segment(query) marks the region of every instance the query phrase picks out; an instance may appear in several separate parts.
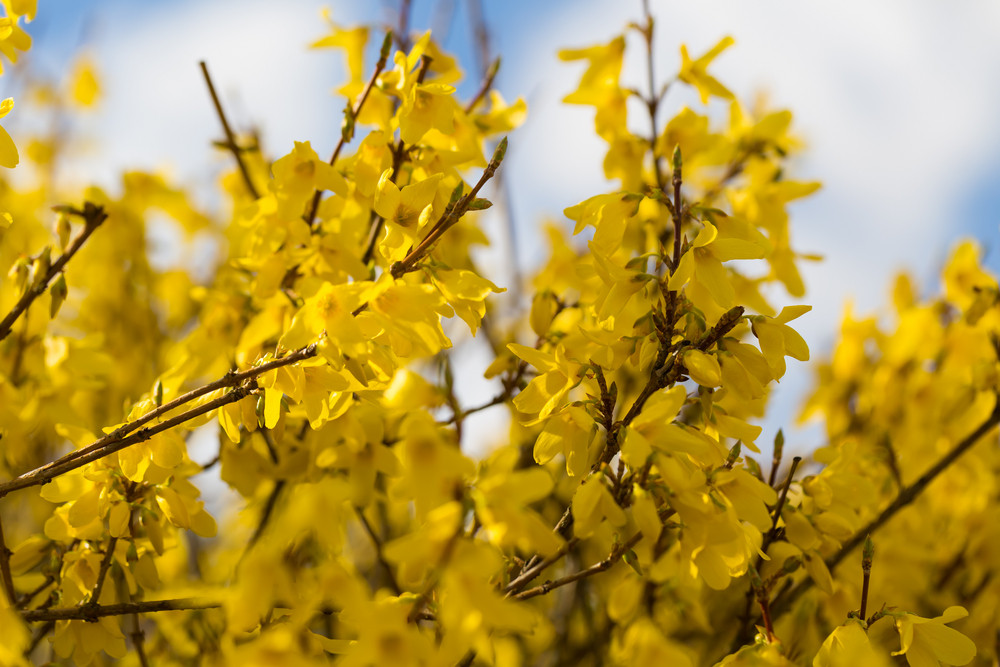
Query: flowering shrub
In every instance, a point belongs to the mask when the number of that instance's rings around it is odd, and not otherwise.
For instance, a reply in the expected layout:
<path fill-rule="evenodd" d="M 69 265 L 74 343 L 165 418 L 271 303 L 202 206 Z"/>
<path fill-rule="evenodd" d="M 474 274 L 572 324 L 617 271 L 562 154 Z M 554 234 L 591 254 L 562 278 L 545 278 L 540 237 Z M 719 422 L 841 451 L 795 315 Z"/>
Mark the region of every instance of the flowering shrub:
<path fill-rule="evenodd" d="M 350 73 L 340 142 L 326 160 L 306 141 L 276 160 L 230 127 L 205 63 L 202 68 L 236 167 L 219 184 L 232 206 L 226 220 L 201 212 L 186 193 L 158 174 L 127 172 L 117 197 L 102 191 L 63 192 L 45 174 L 59 146 L 39 138 L 29 151 L 37 176 L 26 189 L 0 177 L 0 314 L 0 664 L 474 665 L 889 665 L 900 655 L 915 667 L 996 659 L 1000 549 L 997 449 L 1000 291 L 970 242 L 957 247 L 943 273 L 944 295 L 922 302 L 905 276 L 893 288 L 894 321 L 848 318 L 804 412 L 824 420 L 829 441 L 808 460 L 785 461 L 781 434 L 762 456 L 760 438 L 769 390 L 786 372 L 787 358 L 807 362 L 811 353 L 794 324 L 809 306 L 774 307 L 766 294 L 805 295 L 785 205 L 819 188 L 788 175 L 787 159 L 797 148 L 789 111 L 747 108 L 709 71 L 731 38 L 694 59 L 682 45 L 680 70 L 663 85 L 652 77 L 653 18 L 649 15 L 607 43 L 559 53 L 583 74 L 565 102 L 595 107 L 595 132 L 608 144 L 603 171 L 618 187 L 565 209 L 575 228 L 548 227 L 550 254 L 531 279 L 531 310 L 509 326 L 493 320 L 490 296 L 504 290 L 486 278 L 469 251 L 488 241 L 476 222 L 525 107 L 492 91 L 493 66 L 472 100 L 456 98 L 457 65 L 430 37 L 386 34 L 376 64 L 365 64 L 368 29 L 333 27 L 314 47 L 343 49 Z M 223 240 L 227 253 L 204 285 L 182 270 L 157 270 L 147 258 L 145 238 L 156 214 L 176 221 L 187 249 L 207 235 Z M 495 354 L 483 372 L 499 386 L 496 397 L 470 409 L 456 397 L 452 340 L 484 335 Z M 0 51 L 11 63 L 31 44 L 22 26 L 36 14 L 34 0 L 3 0 Z M 467 454 L 469 414 L 509 409 L 510 429 L 484 458 Z M 645 45 L 651 70 L 648 91 L 629 90 L 619 79 L 626 45 Z M 199 496 L 215 476 L 240 498 L 239 512 L 210 512 Z M 94 68 L 82 62 L 67 97 L 73 104 L 90 105 L 100 92 Z M 218 435 L 217 456 L 204 464 L 189 457 L 188 440 L 205 431 Z M 672 89 L 697 90 L 702 107 L 681 109 L 663 124 Z M 19 147 L 0 129 L 0 166 L 17 166 Z M 728 121 L 717 124 L 703 108 L 713 97 L 729 104 Z M 629 99 L 641 102 L 647 134 L 628 123 Z"/>

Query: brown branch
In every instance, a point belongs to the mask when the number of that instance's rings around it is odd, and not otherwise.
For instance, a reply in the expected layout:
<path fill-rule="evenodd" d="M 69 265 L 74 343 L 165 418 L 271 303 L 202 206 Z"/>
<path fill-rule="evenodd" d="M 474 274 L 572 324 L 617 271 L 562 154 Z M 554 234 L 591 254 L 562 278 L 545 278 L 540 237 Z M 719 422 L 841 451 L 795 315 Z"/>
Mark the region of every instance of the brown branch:
<path fill-rule="evenodd" d="M 512 595 L 514 599 L 522 600 L 527 599 L 548 593 L 556 588 L 578 581 L 608 570 L 615 564 L 633 547 L 642 539 L 642 533 L 638 532 L 628 540 L 615 548 L 607 558 L 585 569 L 552 581 L 548 581 L 537 587 Z"/>
<path fill-rule="evenodd" d="M 367 265 L 372 258 L 380 235 L 384 225 L 385 220 L 373 209 L 371 212 L 369 227 L 365 250 L 362 256 L 362 264 Z M 392 172 L 388 180 L 395 185 L 405 154 L 405 145 L 401 138 L 393 150 Z"/>
<path fill-rule="evenodd" d="M 494 397 L 485 403 L 465 410 L 458 409 L 449 419 L 436 422 L 443 426 L 455 423 L 470 415 L 504 403 L 510 396 L 509 392 L 504 391 Z"/>
<path fill-rule="evenodd" d="M 27 658 L 31 655 L 45 637 L 47 635 L 55 628 L 55 621 L 47 621 L 34 632 L 28 647 L 27 647 L 23 653 L 23 657 Z"/>
<path fill-rule="evenodd" d="M 17 602 L 13 606 L 17 609 L 21 609 L 27 605 L 39 594 L 56 581 L 56 577 L 50 574 L 46 576 L 43 582 L 38 585 L 35 589 L 21 595 Z"/>
<path fill-rule="evenodd" d="M 869 594 L 870 580 L 870 576 L 874 552 L 874 544 L 869 535 L 865 541 L 863 551 L 862 566 L 863 580 L 859 615 L 861 619 L 865 619 L 867 615 L 867 607 Z"/>
<path fill-rule="evenodd" d="M 217 114 L 221 122 L 226 138 L 225 146 L 233 154 L 247 188 L 253 199 L 258 199 L 260 195 L 252 180 L 247 167 L 243 159 L 241 150 L 237 144 L 233 133 L 223 109 L 205 61 L 199 61 L 200 66 Z"/>
<path fill-rule="evenodd" d="M 91 594 L 89 602 L 90 605 L 97 605 L 111 564 L 113 559 L 114 551 L 117 541 L 117 537 L 112 536 L 109 541 L 109 544 L 106 550 L 100 566 L 95 585 Z"/>
<path fill-rule="evenodd" d="M 410 44 L 408 35 L 411 10 L 411 0 L 401 0 L 398 18 L 397 36 L 397 40 L 402 51 L 410 51 Z"/>
<path fill-rule="evenodd" d="M 682 158 L 679 145 L 675 148 L 672 160 L 673 172 L 672 181 L 674 188 L 674 204 L 672 214 L 674 225 L 673 254 L 672 257 L 672 272 L 677 270 L 680 261 L 682 229 L 684 217 L 684 211 L 681 193 L 682 179 Z"/>
<path fill-rule="evenodd" d="M 139 614 L 131 614 L 133 628 L 129 634 L 136 652 L 139 661 L 140 667 L 150 667 L 150 663 L 145 651 L 144 640 L 144 633 L 141 627 Z"/>
<path fill-rule="evenodd" d="M 448 563 L 458 543 L 464 532 L 464 511 L 459 520 L 457 529 L 447 541 L 443 549 L 434 573 L 432 573 L 425 587 L 414 601 L 407 618 L 409 623 L 413 623 L 419 620 L 424 608 L 439 580 L 441 572 Z"/>
<path fill-rule="evenodd" d="M 782 487 L 781 492 L 772 513 L 772 524 L 770 530 L 764 538 L 762 544 L 761 551 L 766 552 L 767 547 L 772 543 L 777 535 L 778 530 L 777 525 L 783 508 L 786 501 L 788 492 L 795 475 L 796 469 L 803 459 L 797 456 L 793 458 L 788 475 Z"/>
<path fill-rule="evenodd" d="M 778 471 L 783 457 L 784 439 L 783 431 L 780 428 L 775 436 L 772 455 L 772 467 L 769 474 L 768 485 L 773 487 L 776 481 Z"/>
<path fill-rule="evenodd" d="M 469 193 L 464 196 L 439 219 L 416 248 L 410 251 L 404 259 L 394 263 L 390 268 L 391 275 L 397 279 L 406 273 L 414 270 L 417 264 L 430 250 L 434 243 L 468 211 L 482 187 L 493 177 L 503 160 L 507 149 L 507 139 L 505 136 L 499 144 L 490 162 L 477 183 Z"/>
<path fill-rule="evenodd" d="M 259 541 L 268 525 L 273 515 L 278 499 L 286 484 L 284 480 L 277 480 L 274 485 L 266 501 L 256 528 L 253 534 L 247 544 L 244 555 Z"/>
<path fill-rule="evenodd" d="M 18 489 L 46 483 L 58 476 L 134 444 L 222 405 L 237 401 L 249 394 L 250 390 L 242 386 L 246 381 L 276 368 L 293 364 L 316 355 L 317 347 L 315 343 L 281 357 L 242 372 L 232 372 L 217 380 L 189 392 L 153 410 L 132 422 L 126 423 L 87 446 L 7 482 L 0 484 L 0 498 Z M 219 389 L 229 387 L 240 389 L 210 402 L 146 429 L 142 429 L 145 424 L 178 407 Z M 137 429 L 141 429 L 134 437 L 124 437 Z M 213 406 L 205 410 L 206 405 Z"/>
<path fill-rule="evenodd" d="M 10 334 L 13 325 L 20 316 L 32 303 L 36 299 L 44 293 L 50 282 L 62 272 L 65 266 L 79 250 L 91 235 L 108 217 L 103 207 L 86 201 L 83 211 L 71 208 L 65 209 L 68 213 L 84 218 L 84 228 L 73 240 L 64 252 L 50 266 L 44 276 L 36 277 L 8 314 L 0 322 L 0 342 Z"/>
<path fill-rule="evenodd" d="M 866 526 L 860 530 L 833 555 L 825 561 L 827 568 L 832 571 L 845 557 L 898 512 L 916 499 L 932 481 L 982 438 L 1000 423 L 1000 401 L 992 413 L 977 429 L 967 436 L 945 455 L 917 480 L 901 491 L 894 501 Z M 803 580 L 784 596 L 776 600 L 773 611 L 776 617 L 787 611 L 794 602 L 813 585 L 810 577 Z"/>
<path fill-rule="evenodd" d="M 653 39 L 654 35 L 654 20 L 650 12 L 648 0 L 643 0 L 643 7 L 646 23 L 640 31 L 643 35 L 646 46 L 647 58 L 647 72 L 648 96 L 643 100 L 647 108 L 651 128 L 650 141 L 650 146 L 657 189 L 663 189 L 665 184 L 659 159 L 656 153 L 656 146 L 658 134 L 657 119 L 659 104 L 662 98 L 656 92 L 655 87 Z"/>
<path fill-rule="evenodd" d="M 47 483 L 59 476 L 145 440 L 225 405 L 238 401 L 250 394 L 252 390 L 249 386 L 243 385 L 226 394 L 150 427 L 141 429 L 129 437 L 106 440 L 101 447 L 90 450 L 87 455 L 68 460 L 64 457 L 0 485 L 0 498 L 13 491 Z"/>
<path fill-rule="evenodd" d="M 21 613 L 22 619 L 27 622 L 52 622 L 66 620 L 81 620 L 94 621 L 103 617 L 169 611 L 179 611 L 218 608 L 222 606 L 221 602 L 207 601 L 200 601 L 189 598 L 152 601 L 143 601 L 102 605 L 84 605 L 66 608 L 55 608 L 40 610 L 29 610 Z"/>
<path fill-rule="evenodd" d="M 376 84 L 378 78 L 385 69 L 392 41 L 393 34 L 390 30 L 384 38 L 379 57 L 374 71 L 354 106 L 349 109 L 350 117 L 345 119 L 343 124 L 340 138 L 329 160 L 329 165 L 334 166 L 344 145 L 353 138 L 355 120 L 360 113 L 372 90 Z M 311 227 L 314 223 L 322 195 L 322 190 L 317 189 L 314 193 L 308 213 L 305 217 L 306 224 Z"/>
<path fill-rule="evenodd" d="M 467 114 L 473 111 L 478 103 L 487 95 L 492 88 L 500 67 L 501 60 L 498 56 L 490 65 L 486 73 L 483 83 L 472 99 L 468 102 L 464 109 Z"/>
<path fill-rule="evenodd" d="M 14 606 L 17 602 L 17 598 L 10 567 L 10 556 L 13 554 L 7 546 L 3 529 L 2 519 L 0 519 L 0 580 L 2 580 L 2 586 L 9 605 Z"/>
<path fill-rule="evenodd" d="M 539 560 L 535 563 L 529 562 L 518 576 L 510 582 L 504 589 L 507 598 L 519 592 L 543 571 L 560 560 L 579 543 L 579 539 L 575 537 L 569 540 L 552 555 Z"/>
<path fill-rule="evenodd" d="M 385 219 L 372 209 L 365 251 L 362 257 L 362 264 L 367 265 L 373 255 L 378 239 L 384 226 Z M 407 157 L 409 149 L 400 137 L 393 150 L 392 170 L 389 181 L 395 185 L 401 166 Z M 423 55 L 418 73 L 416 78 L 417 84 L 423 83 L 433 58 L 427 55 Z M 397 100 L 395 106 L 398 110 L 399 101 Z"/>
<path fill-rule="evenodd" d="M 390 565 L 385 559 L 382 548 L 382 542 L 376 533 L 368 520 L 364 515 L 364 508 L 360 507 L 355 507 L 355 511 L 359 518 L 362 525 L 372 541 L 377 562 L 381 565 L 386 575 L 387 580 L 394 593 L 398 596 L 403 594 L 403 590 L 398 583 Z"/>
<path fill-rule="evenodd" d="M 746 602 L 743 614 L 739 618 L 741 629 L 737 636 L 730 652 L 733 652 L 752 637 L 752 618 L 751 614 L 753 601 L 756 599 L 761 609 L 762 614 L 770 614 L 769 600 L 764 600 L 768 604 L 761 603 L 760 595 L 751 577 L 751 586 L 747 593 Z M 772 511 L 772 522 L 771 527 L 763 537 L 760 551 L 766 553 L 768 548 L 776 538 L 778 533 L 777 524 L 787 498 L 787 494 L 793 480 L 796 470 L 802 459 L 796 455 L 793 460 L 789 471 L 775 506 Z M 777 445 L 780 439 L 776 438 L 776 456 L 773 462 L 771 477 L 775 477 L 778 462 L 780 458 L 780 449 Z M 753 576 L 760 576 L 756 574 L 762 565 L 764 560 L 763 556 L 758 555 L 752 570 Z M 764 616 L 765 623 L 770 624 L 771 620 L 770 616 Z M 783 435 L 780 440 L 783 448 Z"/>
<path fill-rule="evenodd" d="M 650 377 L 621 422 L 622 428 L 626 427 L 639 416 L 646 401 L 659 389 L 674 384 L 686 370 L 679 357 L 681 349 L 676 349 L 674 359 L 667 361 L 668 348 L 662 346 L 650 373 Z M 736 306 L 722 315 L 715 326 L 703 334 L 701 338 L 694 344 L 693 348 L 705 352 L 736 326 L 744 312 L 743 306 Z M 617 439 L 609 442 L 594 468 L 611 461 L 618 452 L 619 447 Z"/>

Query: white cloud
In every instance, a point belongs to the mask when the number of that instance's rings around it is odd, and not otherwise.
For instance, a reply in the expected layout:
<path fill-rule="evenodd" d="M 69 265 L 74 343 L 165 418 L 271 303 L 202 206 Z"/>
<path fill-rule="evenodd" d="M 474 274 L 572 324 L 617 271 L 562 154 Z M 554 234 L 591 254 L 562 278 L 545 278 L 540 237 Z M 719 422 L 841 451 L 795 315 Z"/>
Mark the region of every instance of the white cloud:
<path fill-rule="evenodd" d="M 803 178 L 824 180 L 825 188 L 813 201 L 794 206 L 793 235 L 800 250 L 825 254 L 826 262 L 804 267 L 814 313 L 800 320 L 803 333 L 820 354 L 831 341 L 846 298 L 864 312 L 883 302 L 893 272 L 908 265 L 924 280 L 932 279 L 962 223 L 952 217 L 967 186 L 1000 152 L 1000 126 L 993 120 L 1000 101 L 1000 39 L 1000 4 L 981 2 L 947 3 L 909 0 L 818 2 L 716 0 L 699 2 L 655 1 L 658 76 L 676 69 L 680 40 L 699 53 L 727 33 L 738 43 L 716 61 L 715 72 L 745 99 L 764 88 L 774 104 L 791 108 L 809 148 L 797 164 Z M 114 182 L 121 167 L 170 165 L 185 182 L 211 182 L 228 157 L 208 148 L 221 134 L 196 63 L 207 59 L 232 120 L 241 128 L 258 123 L 272 154 L 287 152 L 293 140 L 311 139 L 320 155 L 329 150 L 339 124 L 341 103 L 328 92 L 343 80 L 340 54 L 307 52 L 306 43 L 324 32 L 316 1 L 218 0 L 126 9 L 103 20 L 97 54 L 105 69 L 107 95 L 100 124 L 102 159 L 77 172 L 78 180 Z M 542 212 L 559 217 L 563 207 L 610 188 L 601 175 L 602 142 L 593 135 L 591 109 L 558 104 L 579 75 L 579 66 L 557 63 L 556 49 L 605 41 L 641 14 L 640 2 L 509 2 L 493 31 L 504 60 L 502 78 L 507 97 L 526 96 L 530 109 L 528 125 L 513 135 L 505 175 L 512 189 L 522 252 L 536 262 L 543 254 L 536 231 Z M 785 425 L 809 379 L 801 364 L 781 386 L 779 412 Z M 372 19 L 382 3 L 334 3 L 334 14 L 342 23 Z M 642 58 L 629 59 L 627 77 L 642 81 Z"/>
<path fill-rule="evenodd" d="M 678 43 L 685 41 L 694 54 L 706 50 L 723 35 L 732 34 L 738 43 L 715 62 L 714 71 L 744 99 L 764 88 L 773 104 L 792 109 L 809 149 L 797 162 L 802 178 L 823 180 L 825 188 L 811 201 L 793 206 L 793 237 L 799 250 L 825 254 L 825 262 L 804 266 L 808 289 L 807 301 L 816 311 L 798 322 L 816 356 L 827 353 L 847 299 L 856 303 L 856 311 L 867 312 L 884 303 L 893 273 L 905 266 L 936 286 L 935 275 L 963 224 L 954 217 L 969 186 L 1000 152 L 1000 127 L 993 121 L 1000 102 L 1000 90 L 992 84 L 1000 73 L 1000 8 L 986 3 L 882 2 L 851 0 L 835 3 L 721 1 L 652 3 L 657 20 L 657 67 L 659 77 L 676 70 Z M 608 188 L 600 177 L 601 142 L 592 137 L 590 109 L 559 107 L 554 101 L 573 88 L 580 68 L 558 63 L 552 55 L 556 47 L 605 42 L 631 20 L 641 18 L 638 3 L 607 3 L 594 0 L 536 22 L 513 59 L 505 60 L 509 79 L 537 92 L 528 127 L 515 138 L 511 182 L 520 200 L 522 220 L 539 206 L 553 211 Z M 807 367 L 796 364 L 777 392 L 777 417 L 769 422 L 769 431 L 788 424 L 810 382 Z M 645 74 L 641 57 L 627 60 L 625 77 L 637 81 Z"/>

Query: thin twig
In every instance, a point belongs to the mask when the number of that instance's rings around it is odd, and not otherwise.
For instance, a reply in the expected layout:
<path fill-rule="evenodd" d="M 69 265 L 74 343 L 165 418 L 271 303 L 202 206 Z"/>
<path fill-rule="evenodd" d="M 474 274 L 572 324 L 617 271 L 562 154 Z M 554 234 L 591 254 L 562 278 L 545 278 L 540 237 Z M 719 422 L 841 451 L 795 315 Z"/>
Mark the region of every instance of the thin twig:
<path fill-rule="evenodd" d="M 3 591 L 7 599 L 9 605 L 14 605 L 17 601 L 16 591 L 14 587 L 10 565 L 10 557 L 12 553 L 7 545 L 3 529 L 2 518 L 0 518 L 0 580 L 2 580 Z"/>
<path fill-rule="evenodd" d="M 364 508 L 360 507 L 355 507 L 356 512 L 362 525 L 372 541 L 377 562 L 382 566 L 389 584 L 396 595 L 402 595 L 403 591 L 397 581 L 390 565 L 386 560 L 383 553 L 382 542 L 376 533 L 368 520 L 364 515 Z"/>
<path fill-rule="evenodd" d="M 874 543 L 868 535 L 863 548 L 862 567 L 863 577 L 861 598 L 859 615 L 861 619 L 865 619 L 867 615 L 867 607 L 869 594 L 870 580 L 870 576 L 874 552 Z"/>
<path fill-rule="evenodd" d="M 492 88 L 500 67 L 501 61 L 500 57 L 496 57 L 490 65 L 486 73 L 484 80 L 474 96 L 466 105 L 464 109 L 466 113 L 471 113 L 479 102 L 487 95 Z"/>
<path fill-rule="evenodd" d="M 25 650 L 23 656 L 28 659 L 41 642 L 55 627 L 55 621 L 48 621 L 36 629 L 32 636 L 31 641 Z"/>
<path fill-rule="evenodd" d="M 430 576 L 425 587 L 413 602 L 407 618 L 408 622 L 412 623 L 418 620 L 440 578 L 441 572 L 447 565 L 459 541 L 464 533 L 464 511 L 459 519 L 457 530 L 453 533 L 445 544 L 435 570 Z"/>
<path fill-rule="evenodd" d="M 22 619 L 27 622 L 52 622 L 64 620 L 83 620 L 94 621 L 103 617 L 169 611 L 202 610 L 221 607 L 223 603 L 214 601 L 201 601 L 190 598 L 152 601 L 142 601 L 104 605 L 86 605 L 64 608 L 55 608 L 40 610 L 29 610 L 21 613 Z"/>
<path fill-rule="evenodd" d="M 32 600 L 49 586 L 56 582 L 56 577 L 50 574 L 46 576 L 43 582 L 38 585 L 35 589 L 21 595 L 14 607 L 19 610 L 29 604 Z"/>
<path fill-rule="evenodd" d="M 409 28 L 411 9 L 411 0 L 401 0 L 396 33 L 396 38 L 400 46 L 401 50 L 408 52 L 410 50 L 409 33 Z"/>
<path fill-rule="evenodd" d="M 911 503 L 921 494 L 932 481 L 982 438 L 1000 423 L 1000 401 L 993 412 L 979 427 L 960 442 L 917 480 L 901 491 L 894 501 L 866 526 L 860 530 L 833 555 L 825 561 L 827 568 L 832 571 L 849 553 L 863 542 L 868 535 L 872 534 L 899 511 Z M 812 586 L 812 578 L 806 578 L 793 588 L 784 596 L 776 599 L 773 611 L 776 617 L 787 611 L 796 600 Z"/>
<path fill-rule="evenodd" d="M 777 525 L 781 515 L 782 510 L 786 501 L 788 492 L 795 475 L 796 469 L 803 459 L 797 456 L 793 458 L 788 475 L 782 487 L 781 492 L 772 513 L 772 524 L 768 534 L 764 537 L 761 549 L 762 552 L 766 552 L 767 547 L 773 542 L 778 532 Z"/>
<path fill-rule="evenodd" d="M 141 667 L 150 667 L 150 663 L 145 651 L 144 640 L 144 633 L 141 627 L 139 614 L 131 614 L 133 628 L 130 635 L 134 647 Z"/>
<path fill-rule="evenodd" d="M 260 195 L 252 180 L 247 167 L 243 159 L 241 150 L 237 144 L 233 133 L 223 109 L 205 61 L 198 61 L 212 100 L 226 136 L 226 146 L 234 156 L 247 188 L 254 200 L 258 199 Z"/>
<path fill-rule="evenodd" d="M 114 551 L 117 541 L 117 537 L 112 536 L 110 539 L 100 566 L 95 585 L 91 594 L 89 604 L 93 605 L 97 605 L 114 556 Z"/>
<path fill-rule="evenodd" d="M 648 0 L 643 0 L 643 7 L 646 23 L 642 30 L 646 45 L 647 55 L 647 73 L 648 95 L 644 100 L 647 107 L 651 132 L 649 140 L 657 188 L 662 190 L 665 184 L 659 159 L 656 153 L 656 147 L 658 135 L 657 116 L 661 97 L 656 94 L 655 86 L 653 36 L 654 38 L 654 20 L 650 12 Z"/>
<path fill-rule="evenodd" d="M 503 160 L 507 147 L 507 140 L 505 136 L 499 144 L 490 162 L 477 183 L 470 192 L 464 196 L 446 213 L 438 220 L 425 237 L 403 260 L 394 263 L 390 268 L 391 275 L 397 279 L 406 273 L 415 270 L 416 265 L 430 250 L 434 243 L 464 215 L 472 205 L 483 186 L 493 177 Z"/>
<path fill-rule="evenodd" d="M 585 569 L 552 581 L 548 581 L 537 587 L 512 595 L 514 599 L 523 600 L 545 594 L 557 588 L 608 570 L 616 563 L 633 547 L 642 539 L 642 533 L 637 531 L 630 539 L 616 547 L 607 558 Z"/>
<path fill-rule="evenodd" d="M 150 427 L 141 429 L 129 437 L 107 440 L 102 447 L 92 450 L 85 456 L 77 457 L 71 460 L 60 459 L 0 485 L 0 497 L 17 490 L 47 483 L 55 478 L 140 442 L 221 407 L 240 400 L 252 392 L 251 388 L 245 385 L 237 388 L 226 394 Z"/>
<path fill-rule="evenodd" d="M 505 594 L 509 597 L 519 592 L 543 571 L 561 559 L 578 544 L 579 539 L 574 537 L 569 540 L 553 554 L 547 557 L 541 559 L 536 563 L 529 562 L 518 576 L 510 582 L 504 589 Z"/>
<path fill-rule="evenodd" d="M 247 545 L 244 555 L 260 540 L 271 519 L 278 500 L 286 484 L 285 480 L 277 480 L 274 485 L 266 501 L 256 528 Z"/>
<path fill-rule="evenodd" d="M 340 138 L 329 160 L 329 165 L 334 166 L 344 145 L 353 138 L 354 123 L 376 83 L 378 78 L 385 69 L 392 41 L 393 32 L 389 31 L 385 36 L 378 60 L 374 71 L 354 106 L 350 110 L 350 119 L 345 119 Z M 311 227 L 314 223 L 322 195 L 322 190 L 317 189 L 313 196 L 308 213 L 305 217 L 306 224 Z"/>
<path fill-rule="evenodd" d="M 35 278 L 32 283 L 0 323 L 0 342 L 10 334 L 13 325 L 20 316 L 47 288 L 49 284 L 64 268 L 67 263 L 79 250 L 91 235 L 107 218 L 107 214 L 101 206 L 86 202 L 83 211 L 71 208 L 65 210 L 69 213 L 82 217 L 84 221 L 84 228 L 73 240 L 62 255 L 51 264 L 44 276 Z"/>
<path fill-rule="evenodd" d="M 271 370 L 313 357 L 318 351 L 315 343 L 281 357 L 242 372 L 232 372 L 219 379 L 189 392 L 112 431 L 89 445 L 7 482 L 0 483 L 0 498 L 16 490 L 49 482 L 56 477 L 136 443 L 218 407 L 241 399 L 250 393 L 250 389 L 243 387 L 245 382 Z M 148 428 L 141 427 L 162 415 L 211 392 L 230 387 L 240 389 L 203 405 Z M 124 437 L 137 430 L 136 436 Z"/>
<path fill-rule="evenodd" d="M 362 257 L 362 264 L 366 265 L 371 261 L 380 235 L 386 220 L 373 209 L 371 213 L 368 233 L 365 250 Z M 396 183 L 403 163 L 407 157 L 409 150 L 401 137 L 393 149 L 393 159 L 389 181 L 394 184 Z M 417 74 L 416 81 L 418 85 L 423 83 L 433 58 L 427 55 L 422 55 L 420 68 Z M 399 99 L 395 104 L 395 108 L 399 108 Z"/>
<path fill-rule="evenodd" d="M 787 494 L 794 477 L 796 470 L 802 459 L 796 455 L 793 459 L 789 472 L 783 485 L 778 499 L 772 511 L 772 523 L 770 529 L 763 537 L 760 552 L 765 553 L 777 536 L 778 532 L 777 525 L 787 498 Z M 751 614 L 753 601 L 756 599 L 763 613 L 770 613 L 769 601 L 766 609 L 760 601 L 760 596 L 751 579 L 751 586 L 747 593 L 745 608 L 740 619 L 742 627 L 736 637 L 732 652 L 751 638 L 752 618 Z M 762 565 L 764 560 L 763 556 L 758 555 L 752 571 L 756 573 Z M 764 619 L 766 623 L 772 622 L 770 617 Z M 772 471 L 772 478 L 775 474 L 776 464 Z"/>

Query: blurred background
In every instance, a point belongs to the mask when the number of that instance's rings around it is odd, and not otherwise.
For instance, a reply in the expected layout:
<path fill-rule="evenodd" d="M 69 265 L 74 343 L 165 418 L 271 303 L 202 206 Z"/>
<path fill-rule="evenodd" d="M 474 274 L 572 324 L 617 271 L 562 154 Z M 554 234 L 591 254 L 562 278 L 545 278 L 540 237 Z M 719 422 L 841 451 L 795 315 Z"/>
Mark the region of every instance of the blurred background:
<path fill-rule="evenodd" d="M 826 258 L 803 266 L 812 312 L 795 323 L 817 358 L 828 354 L 847 303 L 855 314 L 868 314 L 887 302 L 892 276 L 906 268 L 927 295 L 937 290 L 937 275 L 952 246 L 962 237 L 978 237 L 992 270 L 1000 270 L 997 245 L 1000 204 L 1000 84 L 1000 4 L 979 0 L 951 4 L 924 0 L 843 0 L 833 3 L 650 0 L 656 20 L 656 71 L 661 82 L 677 71 L 682 41 L 696 57 L 728 34 L 737 42 L 713 63 L 712 72 L 744 102 L 764 95 L 770 107 L 791 109 L 804 147 L 790 178 L 823 181 L 821 192 L 792 206 L 793 248 Z M 123 169 L 159 170 L 194 189 L 206 208 L 219 207 L 210 192 L 220 173 L 231 167 L 229 156 L 210 147 L 222 133 L 196 63 L 206 59 L 231 121 L 239 131 L 258 130 L 265 152 L 276 157 L 291 151 L 293 141 L 309 141 L 321 156 L 328 155 L 337 140 L 344 102 L 332 92 L 348 78 L 340 50 L 308 50 L 307 45 L 330 32 L 321 8 L 339 25 L 373 24 L 369 72 L 383 27 L 398 24 L 398 1 L 302 0 L 41 0 L 37 20 L 26 27 L 36 43 L 25 59 L 30 72 L 63 81 L 82 52 L 96 65 L 102 93 L 98 106 L 78 123 L 78 143 L 56 177 L 65 184 L 98 184 L 114 192 Z M 479 87 L 483 39 L 474 29 L 479 12 L 488 30 L 485 52 L 504 56 L 496 86 L 509 101 L 522 96 L 530 109 L 526 123 L 512 135 L 504 169 L 514 244 L 494 219 L 494 275 L 499 284 L 510 286 L 516 265 L 525 271 L 543 259 L 542 221 L 563 219 L 561 210 L 590 196 L 615 189 L 600 170 L 605 146 L 593 133 L 593 110 L 559 103 L 576 85 L 582 67 L 557 61 L 557 49 L 605 43 L 643 15 L 641 1 L 553 0 L 413 0 L 410 27 L 417 33 L 433 28 L 436 39 L 462 63 L 467 74 L 458 94 L 467 100 Z M 765 427 L 762 445 L 782 426 L 788 434 L 811 380 L 808 364 L 791 363 Z M 631 31 L 624 79 L 644 88 L 645 64 L 637 34 Z M 4 124 L 22 146 L 32 122 L 30 101 L 21 99 Z M 461 379 L 470 406 L 494 395 L 474 370 Z M 822 443 L 822 429 L 793 430 L 788 446 L 807 451 Z M 670 92 L 661 122 L 695 98 Z M 484 351 L 472 345 L 464 352 L 471 370 L 485 368 Z M 153 252 L 163 264 L 177 263 L 168 242 L 153 242 Z M 16 93 L 22 80 L 13 75 L 0 78 L 0 99 Z M 487 410 L 478 423 L 483 430 L 496 428 L 503 416 Z M 727 105 L 713 101 L 710 112 L 724 120 Z M 780 292 L 773 299 L 778 306 L 791 302 Z"/>

